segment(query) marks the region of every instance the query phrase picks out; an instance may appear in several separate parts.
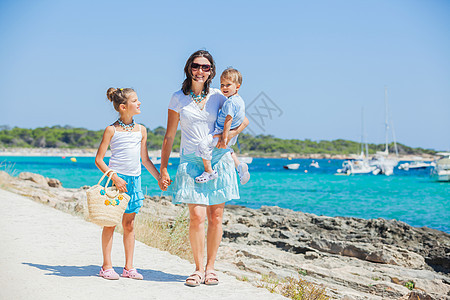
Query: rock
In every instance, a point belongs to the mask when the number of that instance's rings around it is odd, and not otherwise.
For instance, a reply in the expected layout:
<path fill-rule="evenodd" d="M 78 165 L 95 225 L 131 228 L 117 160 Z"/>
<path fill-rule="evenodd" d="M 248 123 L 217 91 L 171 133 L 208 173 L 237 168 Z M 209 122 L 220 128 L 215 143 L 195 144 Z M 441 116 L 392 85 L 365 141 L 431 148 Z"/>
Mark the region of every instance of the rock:
<path fill-rule="evenodd" d="M 18 175 L 19 179 L 25 180 L 29 180 L 36 183 L 40 185 L 48 186 L 47 179 L 43 176 L 39 174 L 36 174 L 28 172 L 23 172 Z"/>
<path fill-rule="evenodd" d="M 404 249 L 397 248 L 395 247 L 383 246 L 382 245 L 383 249 L 376 250 L 368 254 L 365 258 L 365 260 L 380 263 L 384 263 L 403 266 L 415 269 L 420 269 L 424 267 L 425 263 L 425 259 L 421 256 L 417 254 Z"/>
<path fill-rule="evenodd" d="M 4 183 L 9 182 L 12 178 L 8 173 L 4 171 L 0 171 L 0 183 Z"/>
<path fill-rule="evenodd" d="M 47 181 L 48 185 L 51 187 L 59 188 L 62 187 L 62 184 L 60 180 L 52 178 L 48 178 Z"/>
<path fill-rule="evenodd" d="M 438 299 L 432 297 L 426 293 L 424 292 L 414 291 L 410 293 L 409 293 L 406 298 L 402 298 L 402 299 L 409 300 L 433 300 Z M 446 299 L 444 298 L 439 298 L 442 299 Z"/>
<path fill-rule="evenodd" d="M 320 257 L 321 256 L 317 253 L 312 251 L 307 251 L 309 252 L 306 252 L 304 256 L 306 260 L 307 259 L 312 260 Z"/>
<path fill-rule="evenodd" d="M 235 241 L 237 238 L 242 237 L 246 237 L 248 236 L 250 231 L 248 227 L 242 224 L 233 224 L 235 225 L 230 225 L 223 228 L 223 237 Z"/>

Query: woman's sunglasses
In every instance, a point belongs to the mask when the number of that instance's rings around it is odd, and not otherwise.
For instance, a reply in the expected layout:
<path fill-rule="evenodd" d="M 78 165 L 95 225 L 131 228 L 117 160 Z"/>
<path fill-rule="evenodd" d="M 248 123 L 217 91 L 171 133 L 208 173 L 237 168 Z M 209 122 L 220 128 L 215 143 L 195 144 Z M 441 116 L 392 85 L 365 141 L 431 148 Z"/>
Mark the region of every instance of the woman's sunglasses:
<path fill-rule="evenodd" d="M 198 70 L 200 68 L 205 72 L 209 72 L 211 69 L 211 65 L 207 64 L 201 65 L 202 64 L 192 63 L 191 65 L 191 69 L 194 70 Z"/>

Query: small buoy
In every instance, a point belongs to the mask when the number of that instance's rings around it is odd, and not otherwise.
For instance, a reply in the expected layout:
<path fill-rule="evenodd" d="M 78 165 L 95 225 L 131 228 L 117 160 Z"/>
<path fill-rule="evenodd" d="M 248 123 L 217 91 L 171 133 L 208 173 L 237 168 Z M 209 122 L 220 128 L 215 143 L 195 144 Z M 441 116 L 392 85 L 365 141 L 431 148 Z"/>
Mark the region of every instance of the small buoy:
<path fill-rule="evenodd" d="M 292 157 L 288 157 L 288 160 L 292 160 Z"/>
<path fill-rule="evenodd" d="M 308 173 L 308 170 L 304 170 L 305 173 Z"/>
<path fill-rule="evenodd" d="M 331 160 L 329 160 L 328 163 L 331 163 Z"/>
<path fill-rule="evenodd" d="M 172 165 L 171 161 L 170 163 L 169 161 L 168 165 Z"/>
<path fill-rule="evenodd" d="M 73 156 L 70 160 L 73 162 L 77 162 L 77 159 L 74 157 Z"/>
<path fill-rule="evenodd" d="M 62 155 L 62 159 L 65 159 L 67 157 L 63 156 Z"/>

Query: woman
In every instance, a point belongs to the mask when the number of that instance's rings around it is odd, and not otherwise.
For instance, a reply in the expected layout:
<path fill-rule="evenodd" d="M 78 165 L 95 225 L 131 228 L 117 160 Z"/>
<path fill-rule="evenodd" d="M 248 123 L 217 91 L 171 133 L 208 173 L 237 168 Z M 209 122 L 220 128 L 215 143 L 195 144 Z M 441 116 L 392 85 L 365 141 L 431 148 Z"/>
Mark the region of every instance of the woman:
<path fill-rule="evenodd" d="M 214 267 L 217 252 L 222 236 L 222 220 L 225 202 L 234 199 L 239 199 L 239 193 L 235 169 L 229 150 L 225 149 L 214 149 L 212 163 L 213 167 L 219 174 L 218 178 L 202 184 L 195 183 L 195 178 L 201 174 L 204 169 L 201 157 L 195 155 L 198 143 L 206 136 L 214 131 L 214 125 L 219 111 L 226 99 L 218 89 L 210 88 L 210 84 L 216 73 L 214 60 L 208 51 L 200 50 L 192 54 L 186 63 L 184 70 L 186 77 L 180 91 L 174 93 L 169 104 L 167 128 L 162 148 L 160 173 L 161 177 L 159 183 L 161 190 L 166 190 L 171 183 L 169 190 L 172 194 L 174 203 L 188 203 L 190 218 L 189 236 L 196 268 L 195 272 L 186 279 L 186 285 L 197 286 L 203 282 L 208 285 L 215 285 L 219 283 Z M 167 166 L 179 121 L 181 126 L 180 164 L 172 184 L 167 170 Z M 207 255 L 206 268 L 203 263 L 205 240 L 205 218 L 208 218 L 207 243 Z M 230 132 L 229 139 L 240 133 L 249 123 L 246 118 L 243 123 L 234 131 Z"/>

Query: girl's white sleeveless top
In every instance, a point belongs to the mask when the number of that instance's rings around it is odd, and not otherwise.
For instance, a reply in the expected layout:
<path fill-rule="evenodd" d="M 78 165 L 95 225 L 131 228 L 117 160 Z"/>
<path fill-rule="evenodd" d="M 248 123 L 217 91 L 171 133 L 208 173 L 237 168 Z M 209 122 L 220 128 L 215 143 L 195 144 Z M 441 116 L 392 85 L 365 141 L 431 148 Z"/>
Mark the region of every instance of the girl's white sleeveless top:
<path fill-rule="evenodd" d="M 129 176 L 137 176 L 141 175 L 141 155 L 140 157 L 142 136 L 140 124 L 139 127 L 139 131 L 133 132 L 128 132 L 116 131 L 114 127 L 115 132 L 110 142 L 111 156 L 109 163 L 109 168 L 118 173 Z"/>

